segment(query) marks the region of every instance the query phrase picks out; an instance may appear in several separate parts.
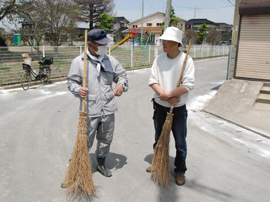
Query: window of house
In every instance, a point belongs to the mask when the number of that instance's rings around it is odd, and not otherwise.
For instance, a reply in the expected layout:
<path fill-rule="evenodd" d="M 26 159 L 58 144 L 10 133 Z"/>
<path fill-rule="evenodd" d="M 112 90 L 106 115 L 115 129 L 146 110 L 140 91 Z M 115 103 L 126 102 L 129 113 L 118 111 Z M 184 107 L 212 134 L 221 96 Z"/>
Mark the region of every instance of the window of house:
<path fill-rule="evenodd" d="M 147 27 L 151 27 L 152 25 L 152 23 L 147 23 Z"/>
<path fill-rule="evenodd" d="M 157 28 L 158 27 L 161 27 L 161 23 L 156 23 Z"/>
<path fill-rule="evenodd" d="M 124 27 L 124 23 L 120 23 L 120 27 Z"/>
<path fill-rule="evenodd" d="M 133 28 L 137 28 L 137 25 L 133 25 Z"/>

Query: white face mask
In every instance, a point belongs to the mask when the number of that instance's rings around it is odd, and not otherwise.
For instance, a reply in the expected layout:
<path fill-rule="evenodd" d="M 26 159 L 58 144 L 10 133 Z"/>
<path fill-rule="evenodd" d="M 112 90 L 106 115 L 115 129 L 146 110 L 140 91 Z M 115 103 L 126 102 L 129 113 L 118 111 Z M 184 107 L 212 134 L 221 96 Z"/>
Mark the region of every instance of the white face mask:
<path fill-rule="evenodd" d="M 102 45 L 104 46 L 96 46 L 98 49 L 96 52 L 97 55 L 102 56 L 106 54 L 107 50 L 107 45 Z"/>

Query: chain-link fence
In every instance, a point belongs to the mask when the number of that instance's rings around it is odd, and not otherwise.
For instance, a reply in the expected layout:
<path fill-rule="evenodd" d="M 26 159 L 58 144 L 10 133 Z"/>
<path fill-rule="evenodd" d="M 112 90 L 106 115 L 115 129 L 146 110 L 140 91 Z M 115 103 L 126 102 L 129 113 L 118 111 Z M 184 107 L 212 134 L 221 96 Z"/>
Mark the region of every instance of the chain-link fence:
<path fill-rule="evenodd" d="M 63 77 L 67 76 L 70 66 L 72 60 L 79 55 L 84 51 L 84 46 L 61 46 L 57 47 L 47 46 L 34 47 L 26 46 L 21 46 L 19 47 L 0 47 L 0 86 L 16 83 L 20 83 L 23 72 L 22 65 L 23 61 L 22 54 L 27 53 L 33 60 L 31 64 L 32 68 L 37 71 L 39 67 L 38 62 L 40 57 L 53 57 L 53 63 L 51 66 L 52 73 L 50 78 Z M 140 46 L 126 45 L 122 45 L 109 52 L 110 47 L 108 47 L 109 54 L 116 58 L 122 65 L 126 69 L 136 69 L 151 66 L 155 57 L 162 52 L 162 46 L 156 46 L 146 45 Z M 193 59 L 210 57 L 217 56 L 228 55 L 228 46 L 220 46 L 196 45 L 191 47 L 189 54 Z"/>

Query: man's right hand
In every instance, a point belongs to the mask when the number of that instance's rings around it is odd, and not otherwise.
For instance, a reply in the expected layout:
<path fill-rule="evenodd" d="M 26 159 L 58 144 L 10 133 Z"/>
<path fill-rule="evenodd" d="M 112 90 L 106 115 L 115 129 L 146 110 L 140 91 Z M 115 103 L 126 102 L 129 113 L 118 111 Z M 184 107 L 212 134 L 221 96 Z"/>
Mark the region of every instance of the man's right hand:
<path fill-rule="evenodd" d="M 86 98 L 87 96 L 88 90 L 89 92 L 88 88 L 83 88 L 82 86 L 79 90 L 79 96 L 83 98 Z"/>

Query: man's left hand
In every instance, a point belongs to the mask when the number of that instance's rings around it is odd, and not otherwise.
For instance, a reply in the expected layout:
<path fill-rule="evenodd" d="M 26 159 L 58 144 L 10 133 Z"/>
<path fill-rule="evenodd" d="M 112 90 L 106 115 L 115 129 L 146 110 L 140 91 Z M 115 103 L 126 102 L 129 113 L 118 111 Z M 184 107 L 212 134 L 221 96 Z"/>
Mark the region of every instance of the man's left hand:
<path fill-rule="evenodd" d="M 116 96 L 121 96 L 123 92 L 123 86 L 120 84 L 116 86 L 113 91 L 113 95 Z"/>

